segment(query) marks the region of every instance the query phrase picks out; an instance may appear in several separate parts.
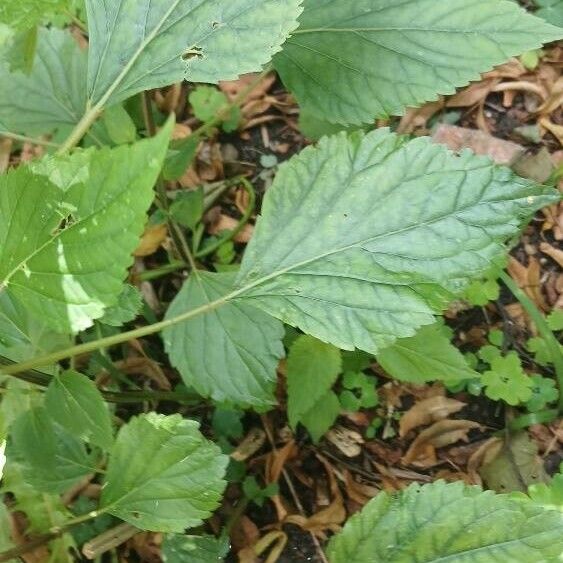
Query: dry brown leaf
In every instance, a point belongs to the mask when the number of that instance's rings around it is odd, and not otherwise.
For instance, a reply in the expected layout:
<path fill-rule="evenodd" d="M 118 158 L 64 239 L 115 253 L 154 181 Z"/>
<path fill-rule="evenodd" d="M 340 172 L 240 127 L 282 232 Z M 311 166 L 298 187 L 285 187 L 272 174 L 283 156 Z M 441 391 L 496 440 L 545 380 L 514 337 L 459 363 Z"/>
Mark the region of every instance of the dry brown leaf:
<path fill-rule="evenodd" d="M 156 362 L 149 358 L 144 356 L 138 356 L 136 357 L 130 357 L 124 360 L 116 362 L 115 365 L 117 369 L 128 375 L 143 375 L 155 382 L 159 389 L 167 390 L 171 390 L 171 384 L 160 366 Z"/>
<path fill-rule="evenodd" d="M 364 442 L 363 437 L 356 431 L 340 426 L 336 426 L 325 435 L 325 438 L 330 442 L 346 456 L 349 457 L 355 457 L 361 454 L 361 446 Z"/>
<path fill-rule="evenodd" d="M 10 158 L 12 147 L 12 139 L 0 139 L 0 173 L 5 172 L 8 168 L 10 162 Z"/>
<path fill-rule="evenodd" d="M 490 80 L 484 80 L 477 83 L 473 83 L 456 94 L 448 98 L 446 102 L 446 107 L 452 108 L 459 107 L 470 107 L 484 102 L 494 86 L 500 82 L 499 78 Z"/>
<path fill-rule="evenodd" d="M 427 425 L 433 422 L 447 418 L 451 414 L 458 412 L 465 406 L 465 403 L 442 396 L 435 396 L 417 403 L 410 409 L 402 415 L 399 425 L 399 435 L 403 438 L 410 430 L 419 426 Z"/>
<path fill-rule="evenodd" d="M 467 470 L 473 484 L 478 485 L 482 485 L 482 480 L 478 470 L 489 463 L 498 456 L 503 446 L 503 441 L 499 438 L 493 437 L 483 443 L 469 458 L 467 466 Z"/>
<path fill-rule="evenodd" d="M 138 257 L 145 257 L 154 254 L 166 240 L 168 233 L 167 226 L 163 223 L 158 225 L 152 225 L 147 227 L 136 250 L 135 250 L 134 255 Z"/>
<path fill-rule="evenodd" d="M 397 128 L 397 133 L 402 134 L 411 134 L 417 129 L 425 126 L 430 118 L 444 107 L 444 101 L 442 98 L 438 101 L 428 103 L 419 108 L 408 108 Z"/>
<path fill-rule="evenodd" d="M 264 563 L 275 563 L 280 557 L 287 543 L 288 539 L 287 535 L 281 531 L 272 531 L 262 538 L 252 547 L 245 548 L 238 553 L 239 563 L 255 563 L 261 560 L 259 556 L 263 556 L 266 551 L 270 549 L 269 555 L 264 561 Z"/>
<path fill-rule="evenodd" d="M 415 465 L 421 467 L 429 467 L 435 464 L 437 460 L 435 450 L 455 443 L 461 440 L 467 441 L 468 432 L 473 429 L 481 428 L 480 424 L 476 422 L 467 420 L 443 420 L 435 423 L 430 427 L 420 433 L 411 445 L 403 458 L 403 463 Z"/>
<path fill-rule="evenodd" d="M 357 482 L 349 471 L 345 469 L 343 473 L 345 482 L 347 496 L 349 497 L 357 503 L 362 506 L 378 494 L 379 490 L 378 488 L 362 483 Z"/>
<path fill-rule="evenodd" d="M 437 128 L 432 138 L 434 142 L 444 144 L 452 151 L 458 152 L 466 148 L 470 148 L 475 154 L 488 156 L 498 164 L 509 165 L 516 161 L 525 151 L 524 147 L 515 143 L 497 138 L 478 130 L 464 128 L 446 124 L 441 124 Z"/>
<path fill-rule="evenodd" d="M 208 232 L 213 235 L 217 235 L 226 230 L 234 230 L 238 225 L 238 220 L 222 213 L 221 213 L 216 221 L 208 228 Z M 251 224 L 246 224 L 243 228 L 233 239 L 235 242 L 244 243 L 248 243 L 252 237 L 254 228 Z"/>
<path fill-rule="evenodd" d="M 235 524 L 231 531 L 230 536 L 233 551 L 238 552 L 245 548 L 251 547 L 256 544 L 260 538 L 260 532 L 258 527 L 248 516 L 243 515 Z"/>
<path fill-rule="evenodd" d="M 558 141 L 561 146 L 563 146 L 563 126 L 553 123 L 550 119 L 546 118 L 542 118 L 539 122 L 542 127 L 550 132 Z"/>
<path fill-rule="evenodd" d="M 219 83 L 219 88 L 226 94 L 230 101 L 234 100 L 238 95 L 252 84 L 259 76 L 257 73 L 252 73 L 241 76 L 239 79 L 231 81 L 223 81 Z M 264 77 L 252 90 L 247 96 L 246 100 L 254 100 L 263 97 L 269 90 L 275 82 L 277 77 L 273 72 Z"/>
<path fill-rule="evenodd" d="M 237 461 L 243 461 L 249 458 L 263 446 L 266 440 L 266 433 L 261 428 L 252 428 L 236 449 L 230 454 L 233 459 Z"/>
<path fill-rule="evenodd" d="M 293 439 L 281 448 L 273 450 L 266 458 L 266 480 L 267 484 L 278 482 L 283 469 L 288 460 L 297 457 L 299 451 Z"/>

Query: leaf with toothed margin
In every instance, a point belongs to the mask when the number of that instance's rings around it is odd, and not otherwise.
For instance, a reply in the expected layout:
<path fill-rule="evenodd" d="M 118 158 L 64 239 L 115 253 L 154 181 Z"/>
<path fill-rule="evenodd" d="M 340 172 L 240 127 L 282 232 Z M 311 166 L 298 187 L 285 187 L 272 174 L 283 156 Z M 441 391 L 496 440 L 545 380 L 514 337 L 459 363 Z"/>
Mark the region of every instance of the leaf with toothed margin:
<path fill-rule="evenodd" d="M 85 329 L 104 314 L 105 309 L 117 303 L 129 265 L 146 221 L 146 213 L 153 200 L 153 189 L 166 153 L 172 127 L 170 121 L 157 137 L 127 147 L 77 152 L 69 156 L 56 156 L 19 168 L 0 177 L 0 291 L 5 291 L 23 307 L 57 331 L 75 333 Z"/>
<path fill-rule="evenodd" d="M 381 563 L 442 562 L 487 563 L 504 561 L 514 563 L 547 562 L 559 561 L 563 546 L 563 513 L 537 507 L 525 496 L 521 501 L 513 500 L 507 495 L 498 495 L 461 482 L 449 483 L 440 480 L 423 486 L 414 484 L 397 494 L 380 493 L 359 512 L 350 518 L 341 532 L 333 537 L 327 550 L 331 563 L 357 563 L 374 562 Z"/>
<path fill-rule="evenodd" d="M 267 191 L 254 234 L 245 254 L 236 285 L 236 302 L 253 305 L 321 340 L 349 350 L 355 347 L 374 353 L 402 337 L 412 336 L 420 326 L 431 324 L 452 298 L 464 289 L 471 280 L 482 275 L 504 249 L 503 243 L 518 232 L 523 221 L 530 218 L 537 209 L 561 199 L 555 190 L 540 187 L 467 151 L 458 156 L 424 137 L 407 142 L 383 128 L 368 134 L 339 135 L 322 139 L 317 147 L 309 147 L 281 167 L 271 188 Z"/>
<path fill-rule="evenodd" d="M 224 478 L 228 459 L 215 444 L 205 439 L 201 433 L 197 421 L 183 419 L 180 415 L 166 416 L 154 413 L 148 413 L 133 418 L 120 429 L 112 452 L 105 476 L 99 508 L 139 528 L 152 531 L 183 533 L 186 528 L 200 525 L 203 519 L 208 518 L 217 506 L 226 485 Z"/>
<path fill-rule="evenodd" d="M 163 0 L 157 2 L 146 0 L 86 0 L 90 37 L 88 92 L 92 104 L 112 105 L 144 90 L 161 87 L 186 79 L 192 82 L 216 82 L 235 78 L 244 73 L 259 71 L 281 47 L 290 32 L 296 28 L 302 0 Z"/>
<path fill-rule="evenodd" d="M 299 28 L 287 41 L 282 52 L 274 57 L 274 64 L 286 86 L 295 94 L 300 104 L 319 118 L 342 124 L 358 124 L 372 122 L 374 118 L 402 114 L 406 107 L 437 99 L 439 94 L 452 94 L 459 87 L 479 78 L 480 74 L 514 56 L 539 47 L 544 43 L 561 39 L 563 31 L 525 12 L 516 2 L 483 0 L 305 0 Z"/>
<path fill-rule="evenodd" d="M 274 391 L 277 365 L 284 354 L 282 342 L 284 331 L 282 323 L 259 310 L 244 303 L 227 303 L 221 307 L 165 330 L 163 338 L 172 363 L 179 370 L 184 382 L 205 397 L 212 397 L 215 401 L 264 407 L 275 403 Z M 172 318 L 184 312 L 201 306 L 227 295 L 232 290 L 236 273 L 220 273 L 198 272 L 191 275 L 168 309 L 167 318 Z"/>

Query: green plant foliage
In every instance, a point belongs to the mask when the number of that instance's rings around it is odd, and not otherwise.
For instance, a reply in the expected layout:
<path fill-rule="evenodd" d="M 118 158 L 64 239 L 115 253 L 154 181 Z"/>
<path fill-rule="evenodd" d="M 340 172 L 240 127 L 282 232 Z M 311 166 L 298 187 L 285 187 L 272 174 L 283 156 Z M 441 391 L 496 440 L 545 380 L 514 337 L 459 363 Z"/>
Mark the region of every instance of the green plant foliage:
<path fill-rule="evenodd" d="M 75 371 L 67 371 L 54 377 L 46 392 L 45 405 L 50 418 L 63 427 L 70 433 L 94 444 L 107 451 L 111 449 L 113 442 L 113 432 L 110 416 L 101 394 L 93 382 L 87 377 Z"/>
<path fill-rule="evenodd" d="M 100 505 L 101 509 L 143 529 L 162 532 L 181 533 L 187 528 L 199 525 L 217 506 L 226 484 L 223 480 L 228 459 L 220 453 L 219 448 L 204 438 L 198 430 L 199 426 L 195 421 L 185 420 L 179 415 L 167 416 L 149 413 L 131 419 L 119 432 L 113 449 L 105 476 Z"/>
<path fill-rule="evenodd" d="M 343 367 L 340 352 L 337 348 L 306 335 L 302 335 L 297 338 L 292 345 L 288 354 L 287 365 L 288 416 L 290 424 L 295 428 L 300 421 L 309 431 L 316 442 L 330 427 L 338 415 L 340 410 L 336 396 L 331 389 Z"/>
<path fill-rule="evenodd" d="M 21 414 L 11 426 L 6 456 L 9 462 L 13 461 L 21 466 L 22 473 L 27 482 L 39 491 L 50 493 L 60 493 L 67 490 L 88 474 L 95 472 L 95 463 L 93 457 L 88 454 L 83 443 L 70 434 L 61 426 L 53 422 L 47 411 L 42 407 L 37 407 Z"/>
<path fill-rule="evenodd" d="M 469 303 L 475 306 L 485 306 L 488 302 L 498 300 L 500 293 L 500 287 L 497 280 L 492 278 L 476 281 L 475 281 L 470 284 L 465 293 L 465 297 Z"/>
<path fill-rule="evenodd" d="M 542 366 L 546 366 L 554 362 L 551 345 L 543 338 L 539 336 L 537 337 L 533 337 L 528 340 L 526 344 L 527 349 L 534 354 L 534 359 L 536 363 Z M 563 345 L 559 345 L 560 354 L 563 354 Z"/>
<path fill-rule="evenodd" d="M 127 268 L 132 262 L 131 254 L 137 245 L 144 226 L 147 211 L 153 199 L 153 187 L 164 158 L 171 129 L 169 125 L 159 136 L 129 147 L 75 153 L 71 156 L 50 158 L 34 168 L 21 167 L 0 177 L 0 288 L 35 315 L 40 317 L 55 330 L 77 332 L 91 325 L 93 319 L 101 317 L 107 307 L 116 304 Z"/>
<path fill-rule="evenodd" d="M 103 116 L 102 121 L 112 142 L 118 145 L 132 143 L 136 140 L 137 136 L 136 126 L 132 119 L 125 109 L 121 104 L 117 104 L 110 107 L 105 110 Z"/>
<path fill-rule="evenodd" d="M 496 495 L 489 491 L 483 491 L 478 487 L 470 487 L 461 482 L 449 483 L 438 481 L 424 486 L 414 484 L 396 496 L 381 492 L 363 508 L 361 512 L 351 517 L 340 534 L 336 535 L 330 542 L 328 553 L 331 563 L 364 563 L 368 561 L 398 563 L 445 561 L 464 561 L 478 563 L 489 563 L 493 561 L 509 561 L 513 563 L 529 563 L 533 561 L 556 561 L 563 549 L 563 515 L 553 511 L 543 510 L 529 502 L 518 502 L 505 495 Z"/>
<path fill-rule="evenodd" d="M 534 0 L 534 3 L 540 8 L 536 11 L 536 15 L 543 18 L 550 23 L 557 26 L 563 27 L 563 0 Z"/>
<path fill-rule="evenodd" d="M 563 330 L 563 310 L 557 309 L 552 312 L 547 318 L 547 322 L 552 331 L 559 331 Z"/>
<path fill-rule="evenodd" d="M 296 28 L 302 0 L 287 0 L 281 3 L 277 0 L 233 0 L 227 3 L 217 0 L 167 0 L 149 3 L 130 0 L 86 0 L 90 35 L 88 75 L 88 94 L 92 105 L 113 105 L 141 91 L 164 86 L 186 79 L 195 82 L 214 82 L 236 78 L 241 74 L 257 71 L 278 51 L 290 32 Z"/>
<path fill-rule="evenodd" d="M 68 16 L 72 14 L 76 0 L 19 0 L 15 1 L 3 1 L 0 5 L 0 22 L 7 24 L 15 28 L 24 29 L 30 28 L 40 23 L 46 22 L 55 19 L 60 19 L 62 14 Z"/>
<path fill-rule="evenodd" d="M 216 563 L 223 560 L 229 551 L 229 541 L 228 537 L 217 538 L 213 536 L 205 536 L 173 535 L 169 534 L 165 538 L 162 544 L 162 558 L 165 563 L 183 563 L 187 561 L 191 563 Z"/>
<path fill-rule="evenodd" d="M 547 202 L 559 200 L 559 196 L 550 190 L 539 189 L 531 183 L 468 152 L 456 157 L 441 146 L 419 139 L 407 142 L 384 129 L 365 135 L 356 134 L 349 138 L 344 134 L 322 139 L 316 148 L 308 148 L 281 167 L 264 200 L 261 217 L 243 260 L 238 280 L 240 297 L 305 332 L 344 349 L 358 348 L 375 353 L 402 337 L 412 336 L 419 326 L 431 324 L 455 293 L 463 290 L 468 281 L 487 270 L 491 259 L 502 253 L 504 240 L 518 232 L 521 221 Z"/>
<path fill-rule="evenodd" d="M 107 308 L 103 316 L 99 321 L 106 325 L 118 327 L 135 319 L 138 315 L 142 308 L 143 303 L 141 294 L 137 288 L 126 283 L 122 289 L 121 293 L 119 294 L 117 303 L 111 307 Z"/>
<path fill-rule="evenodd" d="M 196 117 L 202 121 L 209 121 L 226 111 L 229 101 L 226 95 L 222 92 L 213 87 L 207 86 L 198 86 L 189 96 L 189 101 Z M 231 132 L 237 129 L 241 116 L 239 107 L 232 107 L 229 111 L 223 118 L 222 129 L 227 132 Z"/>
<path fill-rule="evenodd" d="M 548 483 L 537 483 L 529 486 L 528 493 L 533 502 L 545 508 L 558 510 L 563 512 L 563 474 L 561 472 L 553 476 L 552 480 Z"/>
<path fill-rule="evenodd" d="M 267 406 L 275 402 L 273 393 L 276 377 L 277 364 L 284 354 L 282 343 L 283 327 L 279 321 L 242 302 L 227 304 L 211 312 L 165 330 L 163 338 L 172 363 L 180 372 L 185 383 L 196 389 L 201 395 L 212 398 L 218 402 L 228 402 L 240 405 Z M 168 309 L 167 319 L 185 311 L 199 307 L 226 295 L 232 290 L 236 273 L 215 274 L 204 272 L 197 272 L 189 278 Z"/>
<path fill-rule="evenodd" d="M 189 136 L 184 139 L 171 141 L 170 148 L 163 169 L 163 178 L 170 181 L 179 179 L 186 171 L 195 158 L 200 142 L 199 136 Z"/>
<path fill-rule="evenodd" d="M 0 61 L 0 130 L 30 135 L 39 135 L 59 130 L 61 134 L 67 134 L 76 124 L 86 109 L 86 53 L 81 50 L 75 40 L 67 32 L 55 29 L 40 29 L 37 44 L 37 51 L 31 72 L 27 74 L 23 72 L 12 72 L 7 63 Z"/>
<path fill-rule="evenodd" d="M 351 411 L 355 411 L 364 408 L 372 408 L 378 405 L 379 401 L 379 397 L 377 393 L 377 380 L 373 377 L 368 376 L 361 372 L 354 372 L 348 371 L 343 374 L 342 383 L 345 390 L 340 396 L 340 401 L 344 410 Z"/>
<path fill-rule="evenodd" d="M 530 377 L 532 384 L 531 388 L 532 396 L 526 403 L 526 409 L 530 412 L 537 412 L 542 410 L 549 404 L 554 402 L 560 397 L 554 380 L 537 375 L 533 375 Z"/>
<path fill-rule="evenodd" d="M 563 37 L 562 31 L 526 13 L 523 9 L 508 1 L 470 0 L 449 0 L 443 3 L 432 0 L 365 0 L 352 3 L 348 0 L 305 0 L 299 28 L 287 41 L 282 52 L 274 58 L 275 66 L 288 88 L 294 92 L 301 105 L 320 118 L 343 124 L 369 123 L 375 117 L 403 114 L 405 108 L 436 99 L 438 94 L 453 94 L 456 88 L 478 78 L 480 73 L 487 71 L 511 57 L 541 46 L 542 42 L 554 41 Z"/>
<path fill-rule="evenodd" d="M 503 400 L 512 405 L 516 405 L 524 403 L 532 398 L 532 392 L 533 380 L 522 370 L 522 366 L 518 356 L 515 352 L 511 352 L 505 356 L 500 356 L 492 358 L 490 364 L 492 368 L 484 373 L 481 380 L 485 388 L 485 392 L 488 397 L 494 400 Z"/>
<path fill-rule="evenodd" d="M 179 193 L 169 209 L 170 214 L 173 219 L 182 225 L 194 231 L 196 226 L 202 219 L 204 211 L 204 200 L 203 189 L 199 189 L 182 192 Z"/>
<path fill-rule="evenodd" d="M 453 383 L 468 379 L 479 378 L 479 374 L 470 368 L 461 352 L 456 348 L 444 334 L 441 326 L 437 323 L 423 327 L 412 337 L 399 339 L 391 346 L 382 350 L 377 356 L 377 360 L 390 376 L 400 380 L 415 383 L 439 380 L 449 383 Z"/>
<path fill-rule="evenodd" d="M 71 342 L 69 337 L 52 331 L 42 320 L 32 316 L 26 308 L 11 297 L 5 292 L 0 292 L 0 354 L 14 361 L 22 361 L 28 358 L 43 354 L 69 346 Z"/>
<path fill-rule="evenodd" d="M 247 476 L 243 483 L 242 488 L 244 493 L 247 499 L 248 499 L 260 507 L 262 507 L 265 501 L 271 497 L 279 493 L 279 488 L 277 483 L 272 483 L 263 488 L 258 483 L 254 476 Z"/>

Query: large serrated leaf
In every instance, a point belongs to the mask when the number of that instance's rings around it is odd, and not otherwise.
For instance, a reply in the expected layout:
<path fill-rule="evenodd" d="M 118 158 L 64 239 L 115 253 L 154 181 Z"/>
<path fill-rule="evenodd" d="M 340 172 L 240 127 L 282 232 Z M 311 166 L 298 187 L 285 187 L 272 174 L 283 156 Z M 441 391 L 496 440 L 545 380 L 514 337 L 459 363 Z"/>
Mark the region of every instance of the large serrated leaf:
<path fill-rule="evenodd" d="M 416 383 L 421 383 L 438 380 L 448 383 L 453 383 L 468 379 L 479 378 L 480 374 L 470 368 L 462 354 L 450 341 L 444 333 L 439 324 L 424 326 L 412 337 L 400 339 L 377 355 L 377 360 L 390 376 L 398 380 Z"/>
<path fill-rule="evenodd" d="M 67 32 L 55 29 L 40 29 L 38 38 L 37 51 L 30 74 L 10 71 L 7 63 L 0 63 L 0 130 L 30 135 L 39 135 L 52 132 L 56 130 L 67 131 L 74 127 L 86 109 L 86 53 L 82 51 L 72 36 Z"/>
<path fill-rule="evenodd" d="M 193 82 L 214 82 L 235 78 L 241 74 L 260 70 L 280 48 L 290 32 L 296 28 L 302 0 L 229 0 L 162 0 L 158 2 L 147 0 L 87 0 L 90 37 L 89 74 L 89 96 L 92 104 L 112 105 L 143 90 L 160 87 L 186 79 Z"/>
<path fill-rule="evenodd" d="M 490 563 L 494 561 L 516 563 L 559 561 L 563 548 L 563 514 L 538 508 L 528 501 L 516 502 L 505 496 L 483 491 L 477 487 L 469 487 L 461 482 L 447 484 L 441 480 L 424 486 L 414 484 L 395 497 L 381 492 L 357 514 L 349 519 L 343 531 L 332 539 L 328 552 L 331 563 L 426 563 L 443 562 Z"/>
<path fill-rule="evenodd" d="M 178 368 L 185 383 L 195 388 L 199 393 L 216 401 L 234 403 L 240 405 L 267 406 L 275 402 L 274 391 L 277 364 L 284 354 L 282 342 L 284 331 L 281 322 L 244 303 L 229 303 L 217 309 L 165 330 L 163 336 L 167 351 L 174 366 Z M 171 318 L 186 311 L 199 307 L 227 295 L 232 290 L 236 274 L 197 272 L 189 278 L 168 309 L 167 318 Z"/>
<path fill-rule="evenodd" d="M 528 14 L 513 2 L 484 0 L 354 0 L 306 0 L 299 28 L 287 41 L 282 52 L 274 58 L 274 63 L 284 82 L 307 110 L 332 122 L 351 124 L 367 123 L 378 117 L 402 114 L 405 107 L 436 99 L 438 94 L 449 94 L 509 58 L 563 37 L 563 31 Z"/>
<path fill-rule="evenodd" d="M 366 136 L 357 134 L 349 138 L 344 134 L 322 139 L 317 148 L 309 148 L 283 166 L 265 197 L 262 214 L 241 266 L 235 298 L 250 303 L 320 339 L 344 349 L 358 348 L 374 353 L 402 337 L 412 336 L 418 327 L 432 323 L 455 293 L 461 291 L 472 277 L 479 277 L 503 250 L 503 242 L 518 232 L 522 220 L 529 217 L 538 208 L 561 199 L 555 191 L 542 189 L 503 168 L 495 167 L 488 159 L 465 152 L 458 156 L 422 137 L 407 143 L 385 130 L 378 130 Z"/>
<path fill-rule="evenodd" d="M 5 0 L 0 3 L 0 22 L 11 26 L 18 29 L 27 29 L 42 22 L 63 18 L 67 20 L 72 17 L 73 4 L 73 0 Z"/>
<path fill-rule="evenodd" d="M 167 416 L 151 413 L 132 418 L 120 431 L 113 449 L 105 478 L 100 504 L 100 508 L 140 528 L 155 531 L 182 533 L 186 528 L 198 525 L 216 508 L 226 484 L 223 480 L 228 458 L 220 453 L 219 448 L 202 436 L 195 421 L 185 420 L 179 415 Z"/>
<path fill-rule="evenodd" d="M 38 163 L 31 168 L 23 166 L 0 177 L 0 292 L 5 291 L 33 314 L 60 332 L 77 332 L 91 326 L 92 320 L 102 316 L 106 308 L 116 303 L 146 219 L 146 213 L 153 199 L 153 188 L 166 153 L 171 127 L 170 123 L 157 137 L 127 147 L 79 152 L 69 156 L 51 158 Z"/>

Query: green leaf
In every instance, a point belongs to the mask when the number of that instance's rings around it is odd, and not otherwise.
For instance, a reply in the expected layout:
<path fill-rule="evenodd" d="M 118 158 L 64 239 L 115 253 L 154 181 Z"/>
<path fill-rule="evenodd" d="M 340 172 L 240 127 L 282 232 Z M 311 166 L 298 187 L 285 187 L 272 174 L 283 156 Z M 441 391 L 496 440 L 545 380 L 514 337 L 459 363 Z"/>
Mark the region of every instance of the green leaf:
<path fill-rule="evenodd" d="M 71 340 L 68 336 L 54 332 L 40 319 L 34 317 L 19 303 L 4 292 L 0 294 L 0 354 L 14 361 L 25 361 L 31 357 L 43 355 L 56 350 L 64 349 L 71 345 Z"/>
<path fill-rule="evenodd" d="M 19 416 L 11 426 L 7 452 L 7 460 L 13 460 L 21 466 L 24 477 L 28 483 L 39 491 L 50 493 L 61 493 L 67 490 L 88 474 L 95 472 L 94 462 L 87 453 L 83 444 L 78 440 L 52 421 L 46 410 L 42 407 L 37 407 Z"/>
<path fill-rule="evenodd" d="M 528 494 L 534 503 L 538 504 L 545 508 L 554 509 L 563 512 L 563 474 L 558 472 L 549 483 L 537 483 L 529 486 L 528 490 Z"/>
<path fill-rule="evenodd" d="M 377 356 L 377 360 L 386 372 L 393 377 L 402 381 L 421 383 L 437 380 L 452 383 L 467 379 L 478 378 L 479 374 L 469 367 L 463 355 L 450 341 L 443 333 L 439 323 L 423 327 L 412 337 L 399 339 L 391 346 L 382 350 Z"/>
<path fill-rule="evenodd" d="M 184 139 L 171 141 L 170 148 L 162 172 L 164 179 L 169 181 L 179 179 L 186 171 L 195 158 L 199 145 L 201 139 L 197 136 L 189 136 Z"/>
<path fill-rule="evenodd" d="M 497 280 L 493 278 L 489 278 L 487 279 L 474 281 L 467 289 L 465 293 L 465 297 L 470 304 L 474 306 L 484 306 L 489 302 L 498 299 L 500 292 L 500 287 Z"/>
<path fill-rule="evenodd" d="M 307 429 L 312 439 L 316 444 L 322 437 L 333 425 L 342 410 L 339 399 L 333 391 L 328 391 L 322 396 L 321 396 L 313 407 L 302 415 L 300 421 Z"/>
<path fill-rule="evenodd" d="M 532 395 L 530 399 L 526 402 L 526 409 L 530 412 L 537 412 L 542 410 L 550 403 L 555 402 L 559 396 L 559 392 L 553 379 L 547 378 L 537 375 L 533 375 L 530 377 L 532 385 L 531 389 Z"/>
<path fill-rule="evenodd" d="M 554 331 L 558 331 L 563 330 L 563 310 L 559 309 L 553 311 L 547 318 L 548 326 Z"/>
<path fill-rule="evenodd" d="M 274 58 L 274 64 L 287 87 L 294 92 L 300 104 L 313 114 L 333 122 L 348 124 L 370 123 L 374 117 L 403 114 L 405 108 L 437 99 L 438 94 L 453 94 L 456 88 L 478 79 L 480 74 L 516 55 L 541 46 L 542 42 L 554 41 L 563 37 L 562 31 L 530 15 L 512 2 L 483 0 L 449 0 L 443 3 L 432 0 L 359 0 L 352 3 L 348 0 L 306 0 L 299 28 L 287 41 L 282 52 Z"/>
<path fill-rule="evenodd" d="M 11 72 L 6 63 L 0 63 L 0 130 L 35 136 L 53 132 L 58 129 L 63 135 L 76 125 L 86 108 L 86 55 L 69 33 L 55 29 L 40 29 L 38 39 L 36 56 L 30 73 Z"/>
<path fill-rule="evenodd" d="M 532 380 L 522 369 L 521 363 L 518 356 L 515 352 L 511 352 L 504 356 L 494 357 L 491 362 L 491 370 L 485 372 L 482 376 L 481 380 L 485 387 L 485 392 L 488 397 L 494 400 L 503 400 L 512 405 L 517 405 L 531 399 L 532 395 Z"/>
<path fill-rule="evenodd" d="M 505 495 L 499 495 L 457 482 L 448 484 L 442 481 L 422 486 L 414 483 L 404 491 L 394 496 L 381 492 L 360 511 L 349 519 L 342 532 L 334 537 L 329 544 L 328 554 L 332 563 L 398 563 L 450 561 L 480 563 L 490 563 L 494 561 L 509 561 L 513 563 L 529 563 L 533 561 L 557 561 L 563 549 L 563 515 L 553 511 L 545 511 L 529 502 L 518 502 Z"/>
<path fill-rule="evenodd" d="M 420 326 L 431 324 L 455 294 L 463 290 L 469 281 L 482 275 L 504 249 L 503 242 L 518 232 L 522 220 L 531 216 L 536 209 L 561 198 L 554 190 L 541 188 L 512 174 L 508 169 L 496 167 L 487 159 L 464 151 L 459 157 L 424 138 L 406 142 L 383 128 L 367 135 L 355 134 L 349 138 L 344 134 L 322 139 L 317 147 L 309 147 L 281 167 L 273 184 L 266 193 L 260 218 L 243 260 L 237 284 L 237 300 L 255 305 L 290 325 L 297 326 L 308 334 L 347 350 L 355 347 L 375 353 L 402 337 L 412 336 Z"/>
<path fill-rule="evenodd" d="M 303 422 L 303 418 L 314 409 L 335 383 L 342 368 L 342 362 L 340 351 L 335 347 L 320 341 L 311 336 L 301 335 L 292 345 L 287 358 L 287 372 L 288 414 L 290 424 L 295 428 L 299 422 Z"/>
<path fill-rule="evenodd" d="M 101 323 L 111 326 L 119 327 L 126 323 L 135 319 L 141 310 L 143 305 L 143 299 L 139 290 L 135 287 L 125 283 L 120 294 L 119 294 L 117 303 L 106 310 L 103 317 L 100 320 Z"/>
<path fill-rule="evenodd" d="M 150 413 L 132 418 L 119 432 L 111 456 L 104 482 L 100 504 L 100 508 L 142 529 L 165 532 L 182 533 L 185 528 L 197 526 L 216 508 L 225 486 L 223 479 L 228 458 L 220 453 L 220 449 L 202 436 L 195 421 L 185 420 L 179 415 L 166 416 Z"/>
<path fill-rule="evenodd" d="M 126 147 L 78 152 L 68 156 L 53 157 L 34 164 L 32 168 L 23 166 L 0 177 L 0 291 L 5 290 L 14 299 L 58 332 L 78 332 L 90 326 L 93 319 L 100 318 L 106 308 L 117 303 L 126 273 L 146 220 L 146 213 L 153 199 L 153 188 L 165 155 L 171 128 L 170 123 L 157 137 Z"/>
<path fill-rule="evenodd" d="M 541 17 L 550 23 L 563 28 L 563 0 L 534 0 L 534 2 L 539 8 L 536 13 L 537 16 Z"/>
<path fill-rule="evenodd" d="M 277 364 L 284 354 L 282 342 L 284 326 L 278 321 L 249 305 L 238 303 L 230 303 L 188 321 L 167 329 L 163 333 L 164 342 L 172 363 L 179 371 L 185 383 L 195 388 L 197 392 L 218 402 L 227 402 L 240 405 L 267 406 L 275 402 L 274 391 Z M 198 272 L 191 275 L 168 309 L 166 318 L 172 318 L 184 312 L 201 306 L 227 295 L 232 289 L 236 273 L 218 273 Z"/>
<path fill-rule="evenodd" d="M 117 145 L 133 143 L 137 137 L 137 130 L 134 122 L 125 109 L 120 103 L 104 110 L 102 121 L 111 140 Z"/>
<path fill-rule="evenodd" d="M 68 0 L 22 0 L 12 1 L 8 0 L 0 3 L 0 22 L 4 23 L 16 28 L 23 29 L 28 29 L 40 23 L 59 18 L 64 13 L 71 9 L 71 2 Z"/>
<path fill-rule="evenodd" d="M 226 3 L 221 0 L 163 0 L 159 2 L 124 0 L 86 0 L 90 35 L 88 92 L 92 105 L 112 105 L 142 91 L 168 85 L 185 79 L 191 82 L 216 82 L 235 78 L 242 74 L 257 71 L 278 51 L 290 32 L 296 28 L 302 0 L 287 0 L 281 3 L 277 0 L 232 0 Z"/>
<path fill-rule="evenodd" d="M 527 349 L 534 354 L 534 359 L 537 364 L 544 366 L 554 363 L 554 359 L 551 346 L 544 338 L 537 336 L 539 337 L 533 337 L 528 340 L 526 344 Z M 563 354 L 563 346 L 559 345 L 560 354 Z"/>
<path fill-rule="evenodd" d="M 171 217 L 176 221 L 182 225 L 193 230 L 203 217 L 204 209 L 204 199 L 203 188 L 179 193 L 169 209 Z"/>
<path fill-rule="evenodd" d="M 188 561 L 191 563 L 216 563 L 220 561 L 228 554 L 230 547 L 228 537 L 217 538 L 213 536 L 206 535 L 202 536 L 176 535 L 167 535 L 162 544 L 162 558 L 165 563 L 184 563 Z"/>
<path fill-rule="evenodd" d="M 113 432 L 110 416 L 101 394 L 94 383 L 86 376 L 74 371 L 67 371 L 53 378 L 47 390 L 45 398 L 45 405 L 48 413 L 54 421 L 58 423 L 70 433 L 94 444 L 107 451 L 113 446 Z"/>

